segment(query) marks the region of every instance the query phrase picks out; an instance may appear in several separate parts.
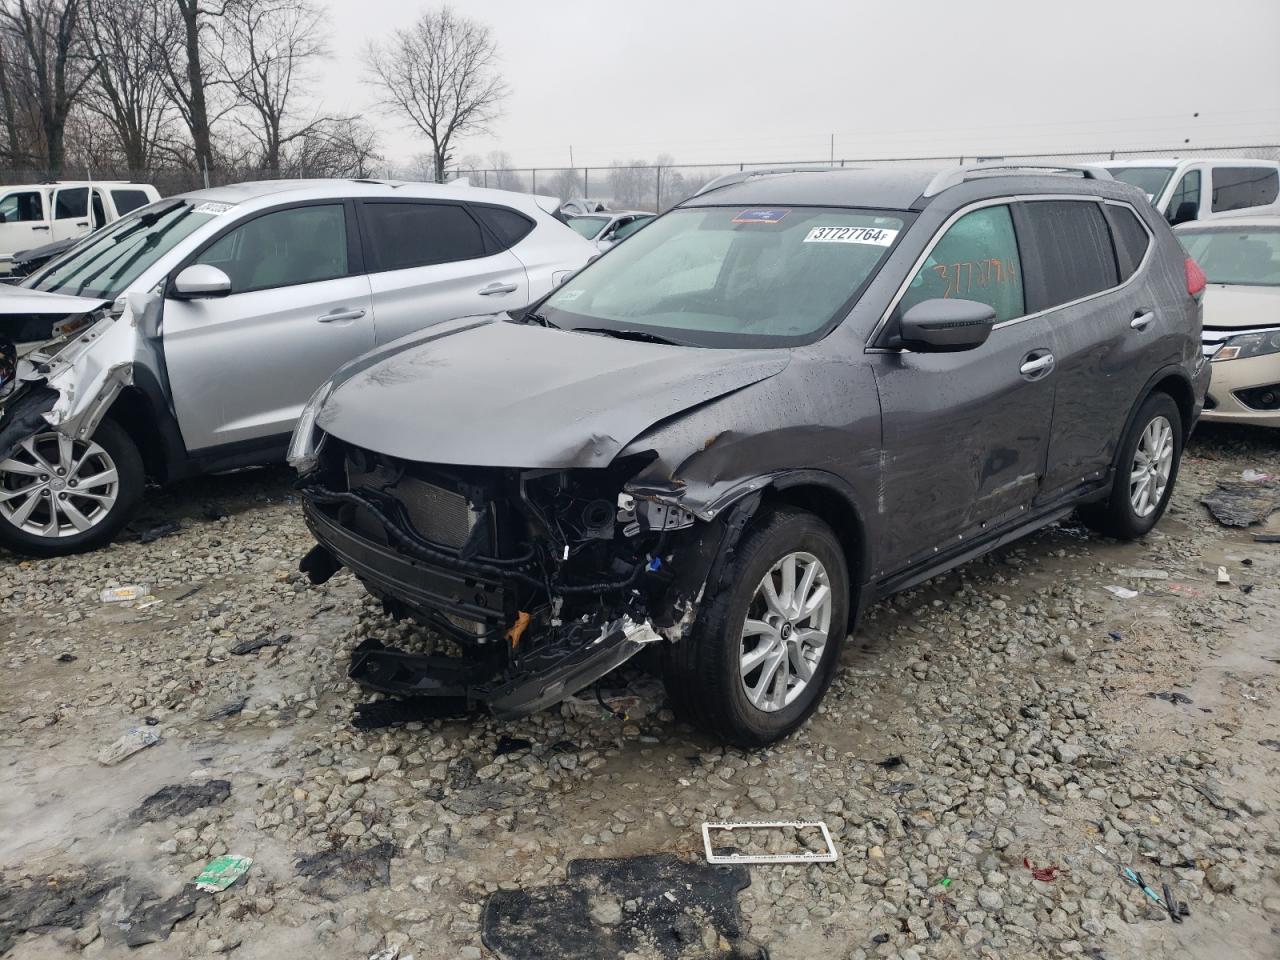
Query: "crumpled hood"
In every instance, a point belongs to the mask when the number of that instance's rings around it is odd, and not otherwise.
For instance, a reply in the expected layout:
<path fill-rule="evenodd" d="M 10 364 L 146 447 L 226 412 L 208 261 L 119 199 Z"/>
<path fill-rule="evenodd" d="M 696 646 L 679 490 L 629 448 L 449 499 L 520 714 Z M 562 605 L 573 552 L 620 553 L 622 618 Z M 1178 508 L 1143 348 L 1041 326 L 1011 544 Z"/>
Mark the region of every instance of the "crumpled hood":
<path fill-rule="evenodd" d="M 99 308 L 110 301 L 50 293 L 9 284 L 0 284 L 0 316 L 25 315 L 53 315 L 68 316 L 87 313 Z"/>
<path fill-rule="evenodd" d="M 603 467 L 640 432 L 661 420 L 779 373 L 790 361 L 788 349 L 704 349 L 653 344 L 506 322 L 493 317 L 470 317 L 438 325 L 377 350 L 340 370 L 316 421 L 324 431 L 363 448 L 413 461 L 461 465 L 537 468 Z"/>
<path fill-rule="evenodd" d="M 1280 286 L 1255 286 L 1231 285 L 1208 283 L 1203 298 L 1203 323 L 1206 328 L 1225 327 L 1264 327 L 1280 325 Z"/>

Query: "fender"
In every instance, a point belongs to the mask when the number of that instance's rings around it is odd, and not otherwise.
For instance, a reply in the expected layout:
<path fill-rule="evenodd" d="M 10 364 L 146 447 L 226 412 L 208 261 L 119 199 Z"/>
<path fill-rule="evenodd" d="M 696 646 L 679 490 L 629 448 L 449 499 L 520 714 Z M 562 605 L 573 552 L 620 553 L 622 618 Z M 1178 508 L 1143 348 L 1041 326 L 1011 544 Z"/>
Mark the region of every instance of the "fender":
<path fill-rule="evenodd" d="M 1152 375 L 1144 385 L 1127 416 L 1121 438 L 1126 437 L 1132 428 L 1140 407 L 1153 392 L 1157 384 L 1172 377 L 1181 381 L 1191 395 L 1193 402 L 1192 416 L 1183 425 L 1183 442 L 1189 437 L 1203 403 L 1203 396 L 1197 395 L 1195 384 L 1185 368 L 1178 364 L 1169 364 Z M 1116 457 L 1118 458 L 1122 444 L 1117 442 Z M 1113 475 L 1118 463 L 1113 461 L 1111 468 Z"/>

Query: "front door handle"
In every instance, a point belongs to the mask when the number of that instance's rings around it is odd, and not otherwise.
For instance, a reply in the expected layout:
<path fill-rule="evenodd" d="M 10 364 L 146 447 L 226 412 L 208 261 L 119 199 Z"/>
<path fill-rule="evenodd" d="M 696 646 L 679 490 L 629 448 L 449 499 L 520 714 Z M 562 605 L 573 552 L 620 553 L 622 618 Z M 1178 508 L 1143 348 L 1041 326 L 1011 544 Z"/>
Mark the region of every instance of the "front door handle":
<path fill-rule="evenodd" d="M 1155 316 L 1154 311 L 1143 311 L 1136 314 L 1133 318 L 1130 323 L 1131 328 L 1139 331 L 1143 330 L 1154 320 Z"/>
<path fill-rule="evenodd" d="M 31 229 L 41 231 L 47 231 L 51 228 L 47 225 L 33 225 Z"/>
<path fill-rule="evenodd" d="M 323 323 L 356 320 L 364 317 L 366 313 L 366 309 L 357 309 L 353 310 L 337 311 L 318 317 L 317 321 Z"/>
<path fill-rule="evenodd" d="M 495 282 L 479 290 L 478 294 L 486 296 L 510 294 L 516 292 L 518 288 L 518 284 L 504 284 Z"/>
<path fill-rule="evenodd" d="M 88 221 L 80 221 L 75 224 L 78 226 L 89 226 L 89 225 Z"/>
<path fill-rule="evenodd" d="M 1034 352 L 1025 357 L 1020 367 L 1020 372 L 1023 377 L 1032 380 L 1039 379 L 1051 372 L 1056 364 L 1055 357 L 1047 351 L 1042 353 Z"/>

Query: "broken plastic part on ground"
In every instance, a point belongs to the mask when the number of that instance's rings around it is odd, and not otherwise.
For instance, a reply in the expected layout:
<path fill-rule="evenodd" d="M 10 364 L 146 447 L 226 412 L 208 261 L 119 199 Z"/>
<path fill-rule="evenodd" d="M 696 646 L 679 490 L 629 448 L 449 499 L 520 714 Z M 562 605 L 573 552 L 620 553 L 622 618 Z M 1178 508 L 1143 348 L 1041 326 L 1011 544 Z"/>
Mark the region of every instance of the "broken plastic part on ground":
<path fill-rule="evenodd" d="M 832 863 L 840 858 L 825 821 L 745 821 L 740 822 L 704 822 L 701 830 L 707 862 L 713 864 L 799 864 Z M 747 844 L 758 840 L 757 832 L 770 837 L 765 843 L 775 848 L 762 852 L 752 849 L 745 852 L 738 850 L 737 843 Z M 776 849 L 788 839 L 794 847 L 788 850 Z M 735 847 L 722 846 L 733 840 Z M 713 843 L 714 833 L 720 845 Z"/>

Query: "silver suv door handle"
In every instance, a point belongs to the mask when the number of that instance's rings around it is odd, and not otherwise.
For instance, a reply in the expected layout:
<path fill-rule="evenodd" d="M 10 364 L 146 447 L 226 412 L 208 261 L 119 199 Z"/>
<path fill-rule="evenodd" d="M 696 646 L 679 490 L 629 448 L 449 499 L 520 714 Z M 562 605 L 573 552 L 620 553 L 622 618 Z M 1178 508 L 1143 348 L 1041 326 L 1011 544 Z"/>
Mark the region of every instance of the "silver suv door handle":
<path fill-rule="evenodd" d="M 1154 312 L 1150 311 L 1146 311 L 1135 315 L 1130 324 L 1131 328 L 1139 331 L 1143 330 L 1154 320 L 1155 316 Z"/>
<path fill-rule="evenodd" d="M 366 313 L 366 309 L 357 309 L 355 310 L 337 311 L 318 317 L 317 321 L 323 323 L 327 323 L 339 321 L 356 320 L 364 317 Z"/>
<path fill-rule="evenodd" d="M 510 294 L 516 292 L 518 288 L 517 284 L 504 284 L 495 282 L 479 290 L 478 294 L 486 296 Z"/>
<path fill-rule="evenodd" d="M 1020 372 L 1024 377 L 1035 378 L 1052 370 L 1056 362 L 1054 356 L 1050 353 L 1046 353 L 1041 356 L 1024 360 L 1020 367 Z"/>

